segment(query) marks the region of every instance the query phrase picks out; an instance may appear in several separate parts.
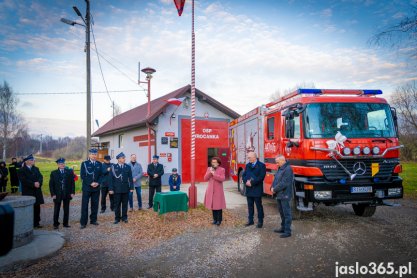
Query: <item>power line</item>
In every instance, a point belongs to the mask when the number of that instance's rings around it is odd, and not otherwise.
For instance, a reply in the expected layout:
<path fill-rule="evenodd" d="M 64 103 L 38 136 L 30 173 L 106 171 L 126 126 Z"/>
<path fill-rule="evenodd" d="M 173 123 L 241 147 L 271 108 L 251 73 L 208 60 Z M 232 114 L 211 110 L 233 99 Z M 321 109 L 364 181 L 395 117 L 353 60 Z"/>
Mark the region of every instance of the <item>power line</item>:
<path fill-rule="evenodd" d="M 48 92 L 30 93 L 15 93 L 15 95 L 31 95 L 35 96 L 40 95 L 71 95 L 82 94 L 86 94 L 86 92 L 85 91 L 79 92 Z M 93 92 L 91 93 L 98 94 L 114 93 L 131 92 L 138 92 L 147 91 L 144 89 L 140 89 L 142 90 L 137 89 L 135 90 L 122 90 L 104 91 L 99 91 Z"/>
<path fill-rule="evenodd" d="M 110 65 L 114 68 L 131 81 L 135 84 L 137 85 L 145 91 L 146 91 L 146 88 L 142 87 L 142 85 L 138 84 L 138 82 L 133 79 L 127 74 L 121 70 L 115 65 L 109 61 L 110 58 L 112 59 L 127 70 L 131 72 L 132 74 L 132 71 L 128 69 L 128 67 L 124 64 L 118 60 L 107 53 L 106 53 L 102 51 L 98 52 L 97 49 L 95 49 L 92 47 L 96 52 L 102 58 Z M 74 33 L 76 37 L 77 36 L 81 41 L 84 38 L 78 34 L 80 33 Z M 78 45 L 74 43 L 73 43 L 74 46 Z M 105 57 L 103 56 L 107 56 L 109 59 L 108 59 Z"/>
<path fill-rule="evenodd" d="M 91 25 L 91 30 L 93 38 L 94 46 L 97 57 L 100 70 L 103 81 L 106 91 L 111 103 L 112 103 L 113 106 L 113 102 L 114 103 L 108 91 L 108 89 L 104 76 L 101 64 L 100 57 L 98 54 L 98 51 L 95 38 L 93 27 L 93 25 Z M 113 108 L 114 110 L 114 107 Z"/>

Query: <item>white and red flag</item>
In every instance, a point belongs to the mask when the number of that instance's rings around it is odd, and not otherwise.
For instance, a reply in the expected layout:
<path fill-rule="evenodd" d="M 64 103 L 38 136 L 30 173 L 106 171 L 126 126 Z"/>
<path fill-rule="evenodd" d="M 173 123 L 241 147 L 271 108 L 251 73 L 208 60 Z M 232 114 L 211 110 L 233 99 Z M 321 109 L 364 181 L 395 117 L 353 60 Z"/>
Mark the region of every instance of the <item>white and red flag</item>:
<path fill-rule="evenodd" d="M 170 104 L 177 105 L 175 106 L 180 106 L 183 102 L 185 99 L 185 97 L 181 97 L 183 98 L 171 98 L 164 101 L 168 102 Z"/>

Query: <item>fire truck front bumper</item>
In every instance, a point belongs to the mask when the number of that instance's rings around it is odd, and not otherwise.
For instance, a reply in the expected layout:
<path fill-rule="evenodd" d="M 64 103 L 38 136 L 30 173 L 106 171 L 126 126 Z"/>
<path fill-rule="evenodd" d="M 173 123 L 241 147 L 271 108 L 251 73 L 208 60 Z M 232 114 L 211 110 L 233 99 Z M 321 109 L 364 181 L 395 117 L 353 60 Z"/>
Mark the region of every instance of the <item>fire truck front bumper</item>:
<path fill-rule="evenodd" d="M 332 204 L 349 203 L 362 203 L 383 204 L 383 200 L 390 199 L 398 199 L 403 198 L 403 192 L 402 179 L 399 177 L 392 177 L 390 181 L 382 182 L 362 181 L 347 182 L 343 184 L 339 182 L 333 182 L 314 180 L 297 181 L 298 185 L 296 194 L 300 197 L 304 197 L 309 202 Z M 300 196 L 300 189 L 302 189 L 304 196 Z"/>

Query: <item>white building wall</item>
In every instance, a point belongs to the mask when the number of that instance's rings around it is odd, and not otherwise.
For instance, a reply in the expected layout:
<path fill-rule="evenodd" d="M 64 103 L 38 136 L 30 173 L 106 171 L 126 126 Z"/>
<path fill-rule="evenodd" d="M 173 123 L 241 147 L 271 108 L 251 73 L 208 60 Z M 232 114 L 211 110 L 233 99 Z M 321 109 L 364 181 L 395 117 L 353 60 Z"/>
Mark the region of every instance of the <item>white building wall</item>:
<path fill-rule="evenodd" d="M 178 148 L 170 148 L 170 143 L 168 138 L 168 144 L 165 145 L 161 144 L 161 138 L 164 137 L 166 132 L 171 132 L 175 133 L 175 137 L 179 137 L 180 133 L 180 129 L 179 116 L 185 116 L 190 117 L 191 112 L 190 103 L 191 103 L 189 94 L 185 102 L 181 106 L 168 105 L 164 112 L 158 117 L 157 124 L 154 128 L 156 132 L 157 155 L 170 153 L 172 156 L 172 161 L 168 163 L 168 157 L 160 157 L 159 162 L 164 165 L 164 170 L 165 174 L 162 178 L 162 184 L 168 184 L 168 179 L 171 172 L 172 168 L 177 168 L 179 173 L 181 174 L 180 164 L 181 156 L 179 152 L 181 148 L 181 138 L 178 138 Z M 100 142 L 110 142 L 109 155 L 112 155 L 112 162 L 116 162 L 115 156 L 119 153 L 123 151 L 129 161 L 130 154 L 135 153 L 138 161 L 142 166 L 145 172 L 147 167 L 147 146 L 139 147 L 139 142 L 134 142 L 133 137 L 141 135 L 147 135 L 147 128 L 138 128 L 136 129 L 111 135 L 100 137 Z M 204 119 L 208 120 L 213 119 L 230 119 L 232 118 L 203 101 L 199 102 L 197 98 L 196 103 L 196 117 L 199 119 Z M 120 133 L 124 135 L 124 141 L 123 146 L 119 149 L 118 142 Z M 152 146 L 152 155 L 154 155 L 154 146 Z M 175 114 L 175 118 L 170 118 L 173 113 Z"/>
<path fill-rule="evenodd" d="M 100 137 L 100 143 L 109 142 L 109 155 L 111 155 L 113 164 L 117 162 L 116 157 L 122 151 L 126 156 L 126 162 L 130 161 L 130 154 L 136 154 L 137 160 L 141 165 L 144 169 L 146 171 L 148 156 L 148 146 L 139 147 L 139 142 L 134 142 L 133 140 L 134 136 L 147 135 L 147 128 L 138 128 L 131 130 L 122 132 L 115 134 Z M 119 148 L 119 135 L 123 133 L 123 145 Z M 151 146 L 151 154 L 154 155 L 154 146 Z"/>

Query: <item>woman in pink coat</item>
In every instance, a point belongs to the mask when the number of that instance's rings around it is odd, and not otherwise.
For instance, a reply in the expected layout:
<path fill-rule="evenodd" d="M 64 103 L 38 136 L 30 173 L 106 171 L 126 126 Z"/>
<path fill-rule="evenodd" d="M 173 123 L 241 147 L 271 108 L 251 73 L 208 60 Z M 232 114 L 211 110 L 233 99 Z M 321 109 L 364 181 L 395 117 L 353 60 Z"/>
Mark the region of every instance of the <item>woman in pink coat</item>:
<path fill-rule="evenodd" d="M 204 177 L 204 181 L 208 181 L 208 186 L 205 195 L 204 204 L 206 208 L 212 210 L 213 214 L 213 224 L 220 226 L 222 220 L 222 209 L 225 209 L 226 207 L 225 197 L 223 187 L 223 182 L 225 179 L 225 168 L 220 167 L 221 163 L 220 159 L 217 157 L 213 157 L 211 160 L 211 167 L 208 168 Z"/>

